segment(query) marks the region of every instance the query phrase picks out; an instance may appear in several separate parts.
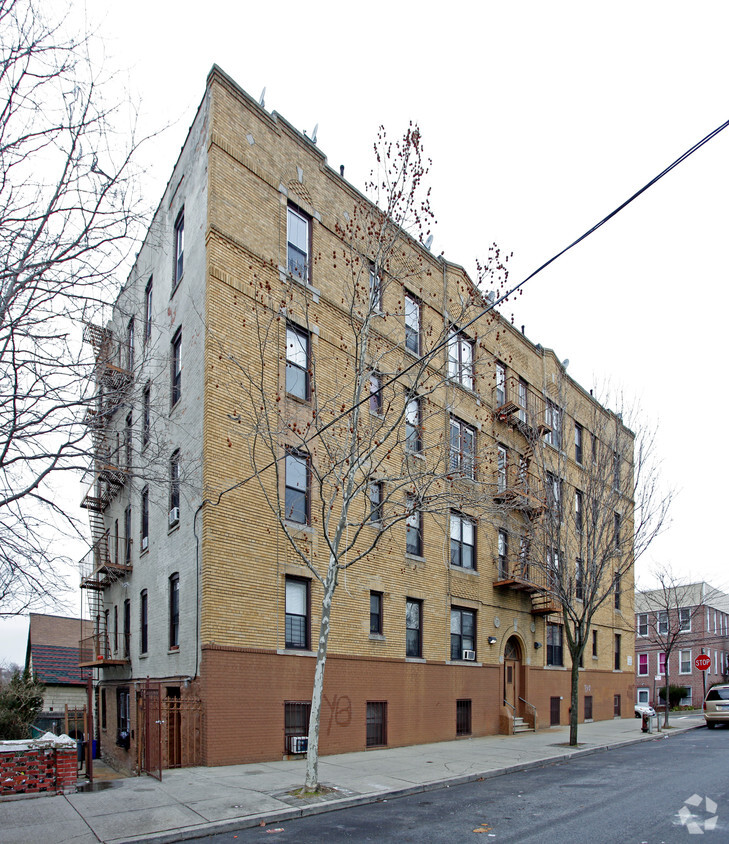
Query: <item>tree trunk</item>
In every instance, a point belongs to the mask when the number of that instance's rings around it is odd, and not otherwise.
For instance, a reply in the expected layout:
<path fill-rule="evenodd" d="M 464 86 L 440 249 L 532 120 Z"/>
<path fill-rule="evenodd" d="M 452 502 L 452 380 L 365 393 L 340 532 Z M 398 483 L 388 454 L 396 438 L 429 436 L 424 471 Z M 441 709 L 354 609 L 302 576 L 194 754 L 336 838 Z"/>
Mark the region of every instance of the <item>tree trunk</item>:
<path fill-rule="evenodd" d="M 669 654 L 666 655 L 665 680 L 665 703 L 664 724 L 664 728 L 668 728 L 669 724 L 669 708 L 670 704 L 669 693 L 670 680 L 669 673 Z"/>
<path fill-rule="evenodd" d="M 577 746 L 579 706 L 579 657 L 573 655 L 571 670 L 571 687 L 569 721 L 570 729 L 569 746 Z"/>
<path fill-rule="evenodd" d="M 318 748 L 323 690 L 323 684 L 330 624 L 332 599 L 337 583 L 338 568 L 336 559 L 333 555 L 330 559 L 329 569 L 324 586 L 324 596 L 322 602 L 322 610 L 315 671 L 309 727 L 305 787 L 305 791 L 315 791 L 319 788 L 318 775 Z"/>

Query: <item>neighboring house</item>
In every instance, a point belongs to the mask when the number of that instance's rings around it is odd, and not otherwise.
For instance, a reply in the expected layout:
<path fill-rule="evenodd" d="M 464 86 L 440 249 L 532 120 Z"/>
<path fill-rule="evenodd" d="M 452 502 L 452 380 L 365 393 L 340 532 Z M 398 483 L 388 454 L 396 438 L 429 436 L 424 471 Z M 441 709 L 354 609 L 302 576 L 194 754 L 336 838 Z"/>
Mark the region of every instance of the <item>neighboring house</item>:
<path fill-rule="evenodd" d="M 30 613 L 29 629 L 25 665 L 45 686 L 42 711 L 34 726 L 42 732 L 49 731 L 60 735 L 66 731 L 66 708 L 73 710 L 84 707 L 87 702 L 87 682 L 90 672 L 79 667 L 79 640 L 93 633 L 92 623 L 88 620 L 34 613 Z M 67 727 L 72 734 L 83 729 L 82 721 L 77 724 L 78 719 L 73 715 Z"/>
<path fill-rule="evenodd" d="M 301 750 L 307 730 L 322 589 L 287 543 L 257 481 L 239 485 L 251 475 L 252 415 L 244 413 L 246 376 L 270 379 L 270 392 L 306 418 L 315 388 L 324 401 L 347 374 L 335 351 L 354 341 L 342 280 L 341 231 L 364 198 L 331 167 L 315 144 L 275 113 L 269 113 L 214 66 L 195 120 L 109 324 L 85 329 L 96 354 L 96 401 L 87 414 L 96 449 L 92 482 L 83 500 L 91 521 L 94 546 L 82 563 L 94 632 L 82 643 L 81 663 L 99 672 L 101 753 L 122 767 L 152 766 L 161 727 L 163 765 L 238 763 L 273 759 Z M 454 498 L 450 512 L 413 512 L 341 580 L 335 597 L 324 690 L 320 751 L 331 753 L 514 731 L 514 713 L 543 727 L 568 723 L 569 662 L 559 610 L 550 596 L 546 565 L 576 569 L 555 544 L 537 560 L 525 537 L 546 511 L 580 513 L 579 479 L 604 443 L 591 420 L 630 443 L 626 476 L 631 472 L 632 434 L 567 374 L 559 359 L 498 315 L 452 334 L 431 365 L 443 382 L 425 398 L 398 388 L 392 399 L 405 413 L 395 457 L 406 462 L 439 458 L 464 489 L 478 489 L 488 501 L 488 515 L 471 513 Z M 409 277 L 381 286 L 374 272 L 369 279 L 398 354 L 415 361 L 428 341 L 430 326 L 453 323 L 442 307 L 448 291 L 475 289 L 464 270 L 406 238 L 401 259 Z M 596 617 L 580 685 L 580 720 L 628 715 L 634 694 L 632 571 Z M 317 452 L 292 449 L 285 430 L 281 435 L 279 474 L 290 532 L 325 556 L 310 469 Z M 361 503 L 360 526 L 377 531 L 386 473 Z M 531 467 L 546 452 L 562 461 L 561 477 L 535 478 Z M 266 356 L 255 321 L 268 315 L 281 349 Z M 632 500 L 622 500 L 621 529 L 632 531 Z M 374 387 L 367 408 L 374 418 L 386 412 Z M 269 495 L 276 496 L 274 471 L 262 480 Z"/>
<path fill-rule="evenodd" d="M 687 687 L 687 693 L 681 704 L 702 707 L 705 689 L 719 682 L 726 681 L 729 674 L 729 596 L 702 581 L 673 588 L 669 591 L 663 589 L 639 591 L 635 594 L 636 629 L 635 648 L 636 683 L 636 702 L 658 704 L 658 690 L 665 684 L 667 643 L 673 642 L 668 662 L 669 684 Z M 696 669 L 695 658 L 702 653 L 711 657 L 711 666 L 706 672 Z"/>

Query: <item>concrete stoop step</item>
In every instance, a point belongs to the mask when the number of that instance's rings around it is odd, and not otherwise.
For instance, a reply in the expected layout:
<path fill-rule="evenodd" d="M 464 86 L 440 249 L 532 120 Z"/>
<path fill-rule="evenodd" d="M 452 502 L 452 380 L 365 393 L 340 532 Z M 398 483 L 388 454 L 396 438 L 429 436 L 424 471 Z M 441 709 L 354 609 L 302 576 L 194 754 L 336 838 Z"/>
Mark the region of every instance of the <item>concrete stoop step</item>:
<path fill-rule="evenodd" d="M 533 732 L 535 731 L 533 727 L 528 724 L 522 717 L 516 716 L 514 719 L 514 733 Z"/>

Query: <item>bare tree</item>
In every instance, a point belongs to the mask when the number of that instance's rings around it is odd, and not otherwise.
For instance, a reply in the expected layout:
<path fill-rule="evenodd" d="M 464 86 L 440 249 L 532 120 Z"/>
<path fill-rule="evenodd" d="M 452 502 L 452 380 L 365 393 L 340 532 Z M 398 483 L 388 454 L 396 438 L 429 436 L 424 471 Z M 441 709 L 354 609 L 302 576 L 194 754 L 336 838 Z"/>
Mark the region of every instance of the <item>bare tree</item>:
<path fill-rule="evenodd" d="M 220 347 L 236 370 L 249 404 L 242 429 L 249 437 L 250 458 L 262 492 L 294 554 L 323 589 L 309 729 L 305 790 L 317 790 L 320 715 L 332 609 L 339 576 L 391 539 L 394 528 L 405 528 L 407 552 L 415 559 L 422 555 L 422 527 L 425 513 L 442 515 L 444 542 L 450 542 L 451 508 L 462 510 L 475 520 L 491 502 L 477 473 L 475 440 L 470 431 L 449 429 L 446 405 L 457 406 L 455 381 L 474 388 L 473 347 L 459 336 L 458 327 L 485 309 L 486 300 L 464 275 L 455 273 L 446 285 L 446 264 L 438 272 L 437 285 L 429 280 L 432 264 L 423 245 L 432 216 L 423 182 L 428 170 L 418 129 L 412 125 L 398 142 L 390 142 L 382 129 L 375 147 L 379 175 L 368 187 L 377 204 L 358 198 L 335 233 L 340 244 L 331 259 L 344 279 L 340 307 L 325 347 L 313 352 L 315 297 L 307 285 L 308 266 L 290 249 L 288 272 L 275 290 L 265 279 L 259 280 L 249 329 L 257 335 L 256 360 L 245 360 Z M 491 285 L 507 280 L 498 250 L 493 250 L 480 280 Z M 314 524 L 324 539 L 326 554 L 321 558 L 305 529 Z M 286 638 L 303 645 L 306 633 L 292 624 Z M 485 331 L 493 318 L 486 316 L 480 326 Z"/>
<path fill-rule="evenodd" d="M 83 352 L 78 327 L 116 297 L 110 280 L 125 260 L 141 219 L 131 164 L 136 141 L 120 143 L 115 132 L 120 125 L 127 137 L 134 127 L 121 121 L 133 118 L 123 104 L 111 106 L 104 100 L 105 84 L 92 67 L 89 38 L 69 38 L 63 34 L 63 18 L 49 19 L 35 0 L 0 0 L 0 295 L 0 614 L 18 614 L 39 603 L 56 600 L 63 581 L 59 574 L 59 520 L 65 532 L 77 530 L 75 522 L 53 492 L 52 483 L 61 472 L 85 467 L 87 456 L 84 385 L 88 382 L 91 362 Z"/>
<path fill-rule="evenodd" d="M 676 577 L 669 567 L 665 566 L 654 570 L 653 575 L 658 588 L 638 593 L 636 603 L 636 613 L 646 613 L 647 633 L 653 641 L 660 646 L 665 657 L 665 704 L 664 727 L 669 727 L 669 718 L 670 658 L 677 645 L 686 644 L 690 641 L 690 632 L 694 621 L 705 605 L 706 596 L 702 584 L 688 583 Z"/>
<path fill-rule="evenodd" d="M 644 553 L 665 523 L 672 495 L 661 490 L 653 448 L 654 434 L 639 423 L 632 431 L 624 424 L 622 415 L 608 411 L 592 398 L 576 401 L 577 391 L 567 391 L 564 371 L 556 375 L 558 386 L 539 419 L 524 427 L 531 432 L 531 453 L 522 470 L 532 473 L 545 505 L 533 507 L 521 527 L 523 538 L 521 554 L 547 610 L 562 623 L 547 626 L 547 648 L 561 648 L 562 630 L 571 661 L 570 745 L 577 745 L 579 672 L 594 623 L 599 619 L 601 611 L 615 610 L 614 618 L 627 634 L 633 629 L 632 599 L 623 604 L 623 593 L 632 595 L 634 562 Z M 622 668 L 619 638 L 615 643 L 615 669 Z M 617 612 L 628 608 L 629 616 Z M 549 641 L 552 635 L 561 641 Z"/>

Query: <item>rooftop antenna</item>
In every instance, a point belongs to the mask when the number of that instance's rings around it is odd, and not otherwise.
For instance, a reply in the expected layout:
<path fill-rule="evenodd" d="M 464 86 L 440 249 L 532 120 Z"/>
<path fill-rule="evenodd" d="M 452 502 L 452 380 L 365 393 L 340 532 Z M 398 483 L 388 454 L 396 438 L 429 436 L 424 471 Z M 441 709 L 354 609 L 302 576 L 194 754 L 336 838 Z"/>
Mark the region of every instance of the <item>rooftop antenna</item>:
<path fill-rule="evenodd" d="M 259 105 L 263 108 L 265 108 L 265 99 L 266 87 L 264 86 L 260 95 L 259 101 Z"/>
<path fill-rule="evenodd" d="M 314 144 L 318 143 L 317 142 L 318 124 L 319 123 L 317 123 L 314 128 L 311 139 Z"/>
<path fill-rule="evenodd" d="M 565 370 L 566 370 L 569 365 L 570 361 L 568 358 L 567 358 L 562 361 L 562 365 Z"/>
<path fill-rule="evenodd" d="M 430 250 L 434 239 L 432 234 L 430 234 L 426 239 L 425 244 L 425 249 Z"/>

